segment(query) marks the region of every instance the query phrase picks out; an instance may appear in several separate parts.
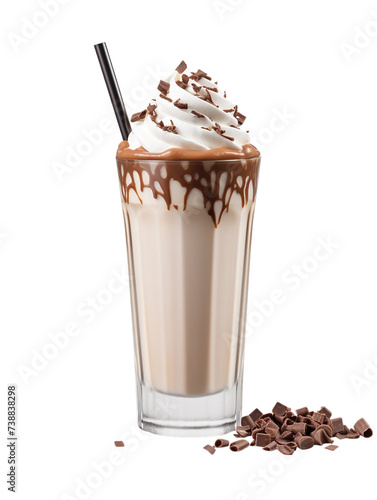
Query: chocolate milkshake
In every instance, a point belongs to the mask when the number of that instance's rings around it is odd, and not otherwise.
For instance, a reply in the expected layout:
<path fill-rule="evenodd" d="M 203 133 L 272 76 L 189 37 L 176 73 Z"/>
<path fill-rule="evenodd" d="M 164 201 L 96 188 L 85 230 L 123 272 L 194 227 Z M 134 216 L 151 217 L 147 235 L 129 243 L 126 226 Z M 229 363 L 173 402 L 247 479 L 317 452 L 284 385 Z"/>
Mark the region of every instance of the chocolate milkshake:
<path fill-rule="evenodd" d="M 121 143 L 117 153 L 117 160 L 127 240 L 132 302 L 140 427 L 154 433 L 177 435 L 209 435 L 231 431 L 240 415 L 243 362 L 243 332 L 245 321 L 251 236 L 260 160 L 259 152 L 251 145 L 248 134 L 240 128 L 246 118 L 204 71 L 190 72 L 183 61 L 168 79 L 160 82 L 156 96 L 146 108 L 131 117 L 133 131 L 128 140 Z"/>

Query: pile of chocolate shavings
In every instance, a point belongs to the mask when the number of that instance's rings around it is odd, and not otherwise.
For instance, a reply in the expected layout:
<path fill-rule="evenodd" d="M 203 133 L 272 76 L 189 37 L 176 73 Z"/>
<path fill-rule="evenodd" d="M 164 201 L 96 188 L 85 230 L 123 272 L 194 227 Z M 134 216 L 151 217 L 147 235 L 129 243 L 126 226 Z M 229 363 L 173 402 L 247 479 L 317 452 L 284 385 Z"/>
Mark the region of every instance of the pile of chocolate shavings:
<path fill-rule="evenodd" d="M 230 451 L 240 451 L 252 446 L 262 447 L 266 451 L 273 451 L 277 449 L 281 454 L 292 455 L 298 447 L 302 450 L 311 449 L 315 444 L 320 446 L 327 444 L 326 449 L 333 451 L 339 447 L 333 444 L 333 437 L 340 439 L 356 439 L 362 436 L 369 439 L 374 433 L 364 418 L 359 419 L 351 429 L 344 425 L 342 418 L 331 418 L 332 414 L 326 407 L 322 407 L 317 412 L 309 411 L 307 407 L 299 408 L 294 414 L 289 407 L 277 402 L 271 412 L 264 414 L 257 408 L 252 412 L 241 419 L 241 425 L 236 427 L 235 437 L 242 438 L 232 443 L 225 439 L 217 439 L 213 446 L 207 445 L 203 448 L 213 455 L 217 448 L 229 447 Z M 247 441 L 247 437 L 252 437 L 252 442 Z"/>

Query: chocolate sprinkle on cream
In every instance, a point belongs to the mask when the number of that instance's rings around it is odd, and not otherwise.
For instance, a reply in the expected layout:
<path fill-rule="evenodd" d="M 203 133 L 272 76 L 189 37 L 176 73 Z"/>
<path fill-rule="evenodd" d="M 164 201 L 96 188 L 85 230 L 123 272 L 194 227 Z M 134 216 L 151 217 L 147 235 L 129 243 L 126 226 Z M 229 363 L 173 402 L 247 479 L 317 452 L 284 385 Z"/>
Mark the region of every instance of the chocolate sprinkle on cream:
<path fill-rule="evenodd" d="M 124 442 L 122 441 L 115 441 L 114 443 L 116 447 L 124 447 Z"/>
<path fill-rule="evenodd" d="M 204 86 L 202 87 L 208 90 L 213 92 L 218 93 L 218 89 L 216 87 L 212 87 Z"/>
<path fill-rule="evenodd" d="M 157 115 L 156 111 L 155 111 L 157 107 L 157 105 L 148 105 L 147 110 L 149 115 L 153 117 L 156 117 Z"/>
<path fill-rule="evenodd" d="M 186 84 L 182 81 L 178 80 L 180 81 L 176 81 L 176 84 L 183 89 L 186 89 L 187 85 L 188 84 Z"/>
<path fill-rule="evenodd" d="M 186 109 L 188 108 L 188 104 L 186 103 L 182 103 L 181 104 L 180 99 L 176 99 L 178 100 L 174 101 L 174 104 L 177 108 L 182 109 Z"/>
<path fill-rule="evenodd" d="M 162 98 L 170 102 L 173 102 L 173 100 L 167 96 L 161 93 L 160 96 L 160 98 Z"/>
<path fill-rule="evenodd" d="M 341 418 L 331 419 L 332 412 L 323 406 L 318 412 L 309 411 L 307 407 L 299 408 L 294 414 L 289 407 L 277 402 L 271 413 L 262 414 L 259 409 L 255 409 L 250 415 L 246 415 L 241 418 L 242 425 L 237 427 L 235 436 L 245 438 L 252 436 L 252 442 L 242 439 L 230 444 L 231 451 L 239 451 L 251 446 L 261 447 L 266 451 L 273 451 L 277 449 L 281 454 L 292 455 L 298 449 L 307 450 L 316 445 L 322 446 L 333 442 L 332 436 L 342 439 L 355 439 L 363 436 L 367 438 L 372 436 L 373 432 L 366 420 L 362 418 L 355 423 L 355 429 L 350 429 L 344 425 Z M 216 448 L 227 447 L 229 442 L 219 438 L 215 443 Z M 333 451 L 339 447 L 331 444 L 324 448 Z"/>
<path fill-rule="evenodd" d="M 225 138 L 229 140 L 234 141 L 234 138 L 229 136 L 224 135 L 225 133 L 225 131 L 221 129 L 221 126 L 217 123 L 215 123 L 215 127 L 213 127 L 213 130 L 220 135 Z"/>
<path fill-rule="evenodd" d="M 142 120 L 146 117 L 147 111 L 146 109 L 142 111 L 134 114 L 131 117 L 131 122 L 133 122 L 137 121 Z"/>
<path fill-rule="evenodd" d="M 236 115 L 235 113 L 236 120 L 237 119 L 239 124 L 242 125 L 244 122 L 246 118 L 247 117 L 239 112 L 238 111 Z"/>
<path fill-rule="evenodd" d="M 189 82 L 189 78 L 186 74 L 182 74 L 181 80 L 176 81 L 176 84 L 182 88 L 185 89 L 187 86 Z"/>
<path fill-rule="evenodd" d="M 196 117 L 201 118 L 205 118 L 205 115 L 194 110 L 193 110 L 190 112 L 196 116 Z"/>
<path fill-rule="evenodd" d="M 203 77 L 209 80 L 212 80 L 212 78 L 207 75 L 207 73 L 199 69 L 198 70 L 198 71 L 194 73 L 195 72 L 191 72 L 190 80 L 191 79 L 198 81 Z"/>
<path fill-rule="evenodd" d="M 177 66 L 176 71 L 181 74 L 187 69 L 187 63 L 186 65 L 185 61 L 181 61 L 181 63 Z"/>
<path fill-rule="evenodd" d="M 199 93 L 202 88 L 201 86 L 197 85 L 194 83 L 192 83 L 192 87 L 197 94 Z"/>
<path fill-rule="evenodd" d="M 219 106 L 215 104 L 213 100 L 211 95 L 207 89 L 205 90 L 206 94 L 204 96 L 203 94 L 197 95 L 197 96 L 203 100 L 204 100 L 209 103 L 215 106 L 215 107 L 219 107 Z"/>
<path fill-rule="evenodd" d="M 162 94 L 166 95 L 168 93 L 170 88 L 170 84 L 169 83 L 162 80 L 161 79 L 157 88 Z"/>

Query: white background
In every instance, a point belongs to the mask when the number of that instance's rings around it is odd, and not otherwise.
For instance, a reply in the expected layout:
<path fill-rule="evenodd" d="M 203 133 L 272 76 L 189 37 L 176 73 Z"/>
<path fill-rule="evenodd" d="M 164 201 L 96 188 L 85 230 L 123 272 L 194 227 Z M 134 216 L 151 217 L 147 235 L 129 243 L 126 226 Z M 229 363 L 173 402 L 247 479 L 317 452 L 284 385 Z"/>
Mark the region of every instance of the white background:
<path fill-rule="evenodd" d="M 375 489 L 376 438 L 340 442 L 334 454 L 320 447 L 296 454 L 286 463 L 282 455 L 251 448 L 238 454 L 223 449 L 211 456 L 201 448 L 214 439 L 162 438 L 137 430 L 132 336 L 128 288 L 110 298 L 106 290 L 114 274 L 126 266 L 126 250 L 114 157 L 120 137 L 92 44 L 106 40 L 130 113 L 142 109 L 148 90 L 164 73 L 168 74 L 183 59 L 213 76 L 247 116 L 246 129 L 250 129 L 263 154 L 253 240 L 249 304 L 249 323 L 247 331 L 244 410 L 248 413 L 257 406 L 267 413 L 277 400 L 294 408 L 306 405 L 315 410 L 324 404 L 351 426 L 363 415 L 377 431 L 376 403 L 377 379 L 376 302 L 376 111 L 377 3 L 364 0 L 318 0 L 315 4 L 298 0 L 214 0 L 65 1 L 47 21 L 35 0 L 1 1 L 1 168 L 0 172 L 1 436 L 1 498 L 6 491 L 6 385 L 15 382 L 19 391 L 19 498 L 44 500 L 84 498 L 77 489 L 81 481 L 93 484 L 85 498 L 102 499 L 199 499 L 238 500 L 283 498 L 368 498 Z M 58 180 L 56 163 L 66 164 L 67 147 L 77 148 L 86 131 L 103 126 L 103 120 L 110 121 L 101 141 Z M 36 353 L 48 349 L 52 338 L 74 321 L 80 332 L 34 372 L 30 372 Z M 125 440 L 118 463 L 96 487 L 95 465 L 113 458 L 114 440 Z M 77 311 L 91 297 L 107 297 L 110 302 L 88 322 Z M 262 317 L 257 303 L 268 299 L 274 289 L 282 290 L 285 301 Z M 312 260 L 319 238 L 329 239 L 337 245 L 321 263 Z M 297 290 L 289 280 L 297 265 L 311 269 L 297 281 Z M 18 43 L 28 20 L 44 26 L 26 32 L 29 38 Z M 272 119 L 280 113 L 286 114 L 285 123 Z"/>

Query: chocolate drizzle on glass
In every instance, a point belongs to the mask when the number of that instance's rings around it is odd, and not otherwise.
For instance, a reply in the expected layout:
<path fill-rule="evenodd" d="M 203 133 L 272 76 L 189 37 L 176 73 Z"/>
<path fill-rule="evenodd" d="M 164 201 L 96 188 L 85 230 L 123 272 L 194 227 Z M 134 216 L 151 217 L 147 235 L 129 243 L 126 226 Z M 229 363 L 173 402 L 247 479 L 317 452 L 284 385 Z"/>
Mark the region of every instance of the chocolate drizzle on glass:
<path fill-rule="evenodd" d="M 142 195 L 138 190 L 142 192 L 148 188 L 152 191 L 152 195 L 155 199 L 159 197 L 164 199 L 168 210 L 172 207 L 171 181 L 177 181 L 185 191 L 182 210 L 186 210 L 189 195 L 195 188 L 203 194 L 203 207 L 212 219 L 215 227 L 219 224 L 224 213 L 228 211 L 232 198 L 236 195 L 240 196 L 242 208 L 249 202 L 249 192 L 252 192 L 252 202 L 255 202 L 260 161 L 260 157 L 252 158 L 201 162 L 196 160 L 178 161 L 155 161 L 123 159 L 118 158 L 118 170 L 123 200 L 127 205 L 130 201 L 130 192 L 134 192 L 142 205 Z"/>

